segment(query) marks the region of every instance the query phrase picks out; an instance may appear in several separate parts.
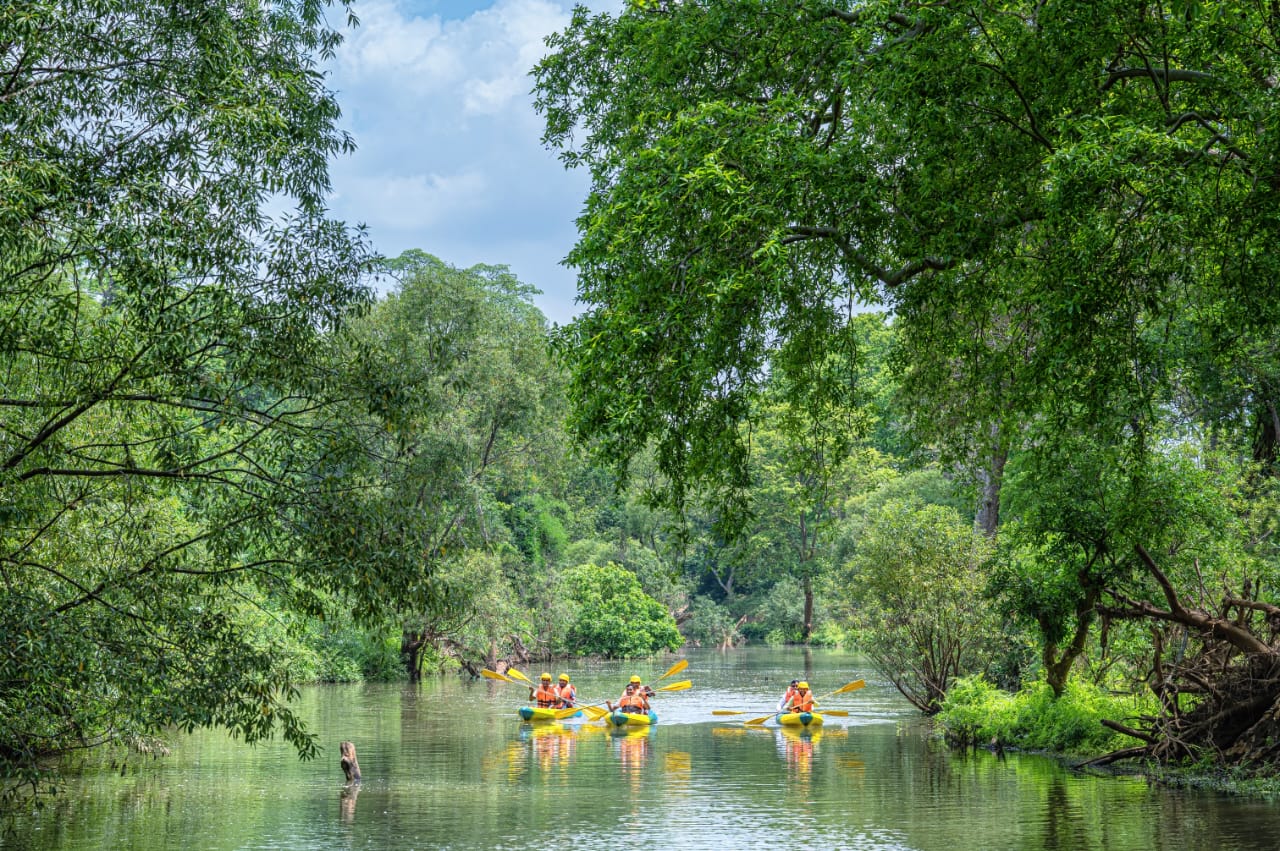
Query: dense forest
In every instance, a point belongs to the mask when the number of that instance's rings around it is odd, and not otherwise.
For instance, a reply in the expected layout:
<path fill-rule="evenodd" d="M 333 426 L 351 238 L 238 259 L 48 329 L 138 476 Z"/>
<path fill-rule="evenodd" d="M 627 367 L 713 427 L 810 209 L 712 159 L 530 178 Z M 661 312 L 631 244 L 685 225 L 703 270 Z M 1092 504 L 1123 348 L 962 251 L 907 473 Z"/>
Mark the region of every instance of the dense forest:
<path fill-rule="evenodd" d="M 338 42 L 318 0 L 271 3 L 41 2 L 0 16 L 0 636 L 0 756 L 6 797 L 56 784 L 60 758 L 102 745 L 154 748 L 168 730 L 222 726 L 250 741 L 281 734 L 308 756 L 318 745 L 289 706 L 301 682 L 420 676 L 576 655 L 643 656 L 689 644 L 727 648 L 747 642 L 838 644 L 862 652 L 923 713 L 962 718 L 953 698 L 1022 690 L 1052 704 L 1079 688 L 1141 697 L 1138 717 L 1103 719 L 1128 745 L 1102 758 L 1204 759 L 1271 772 L 1280 756 L 1280 600 L 1276 599 L 1280 358 L 1280 124 L 1275 103 L 1280 13 L 1266 3 L 979 2 L 637 2 L 616 16 L 579 10 L 533 73 L 548 145 L 592 177 L 573 254 L 584 312 L 567 327 L 549 327 L 524 283 L 500 265 L 460 268 L 423 250 L 382 258 L 361 230 L 326 218 L 327 160 L 351 148 L 317 64 Z"/>

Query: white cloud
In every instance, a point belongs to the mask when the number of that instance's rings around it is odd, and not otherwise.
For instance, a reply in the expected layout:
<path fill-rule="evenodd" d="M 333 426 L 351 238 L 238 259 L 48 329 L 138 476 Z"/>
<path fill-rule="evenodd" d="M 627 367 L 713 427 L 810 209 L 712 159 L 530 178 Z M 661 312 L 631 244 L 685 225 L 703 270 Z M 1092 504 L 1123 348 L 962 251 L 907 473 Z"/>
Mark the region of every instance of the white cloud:
<path fill-rule="evenodd" d="M 349 32 L 330 67 L 329 81 L 344 111 L 342 125 L 356 138 L 357 153 L 331 163 L 334 214 L 345 221 L 366 223 L 376 249 L 390 256 L 417 247 L 461 267 L 480 262 L 509 265 L 521 279 L 547 293 L 538 303 L 553 322 L 571 319 L 576 286 L 572 271 L 558 265 L 575 241 L 574 223 L 588 188 L 585 174 L 568 172 L 541 143 L 542 122 L 533 109 L 529 71 L 545 53 L 544 37 L 567 25 L 574 0 L 357 0 L 355 11 L 362 24 Z"/>

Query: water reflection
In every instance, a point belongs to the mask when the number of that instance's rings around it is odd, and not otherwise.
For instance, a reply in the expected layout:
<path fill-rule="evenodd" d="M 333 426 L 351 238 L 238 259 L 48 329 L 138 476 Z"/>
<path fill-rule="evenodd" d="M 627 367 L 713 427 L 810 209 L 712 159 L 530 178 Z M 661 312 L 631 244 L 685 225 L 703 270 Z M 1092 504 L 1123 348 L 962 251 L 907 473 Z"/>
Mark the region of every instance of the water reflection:
<path fill-rule="evenodd" d="M 350 784 L 341 790 L 340 795 L 340 813 L 341 821 L 348 824 L 354 822 L 355 816 L 357 798 L 359 794 L 360 788 L 360 784 Z"/>
<path fill-rule="evenodd" d="M 787 767 L 789 777 L 793 783 L 800 782 L 806 785 L 812 772 L 816 744 L 823 738 L 823 730 L 779 728 L 778 746 Z"/>
<path fill-rule="evenodd" d="M 354 740 L 359 749 L 364 786 L 343 788 L 335 751 L 304 763 L 281 741 L 251 747 L 208 731 L 176 741 L 173 756 L 120 776 L 119 771 L 84 776 L 45 811 L 15 819 L 0 846 L 48 851 L 220 849 L 523 849 L 549 824 L 561 829 L 579 851 L 634 845 L 699 848 L 766 848 L 791 839 L 819 849 L 934 851 L 1065 851 L 1275 851 L 1280 811 L 1272 802 L 1159 789 L 1139 780 L 1082 776 L 1040 757 L 1010 753 L 1005 763 L 983 751 L 963 756 L 939 747 L 917 715 L 889 685 L 878 682 L 851 657 L 814 651 L 807 666 L 800 651 L 690 653 L 690 674 L 697 687 L 671 695 L 658 727 L 610 732 L 600 724 L 521 724 L 513 716 L 513 688 L 441 677 L 409 690 L 397 684 L 309 689 L 302 710 L 326 741 Z M 819 730 L 763 728 L 710 720 L 713 708 L 767 706 L 778 697 L 774 686 L 801 673 L 828 686 L 865 676 L 869 684 L 847 703 L 850 715 Z M 585 694 L 603 693 L 636 666 L 609 662 L 574 672 Z M 671 664 L 665 659 L 652 665 L 658 674 Z"/>
<path fill-rule="evenodd" d="M 638 791 L 644 767 L 650 755 L 651 741 L 650 736 L 653 728 L 649 725 L 635 728 L 614 728 L 609 730 L 613 751 L 618 760 L 620 774 L 629 780 L 633 792 Z"/>
<path fill-rule="evenodd" d="M 519 724 L 519 731 L 508 761 L 509 767 L 509 779 L 514 779 L 524 773 L 525 763 L 530 764 L 544 775 L 558 774 L 565 779 L 576 755 L 578 726 L 552 722 L 526 723 Z"/>

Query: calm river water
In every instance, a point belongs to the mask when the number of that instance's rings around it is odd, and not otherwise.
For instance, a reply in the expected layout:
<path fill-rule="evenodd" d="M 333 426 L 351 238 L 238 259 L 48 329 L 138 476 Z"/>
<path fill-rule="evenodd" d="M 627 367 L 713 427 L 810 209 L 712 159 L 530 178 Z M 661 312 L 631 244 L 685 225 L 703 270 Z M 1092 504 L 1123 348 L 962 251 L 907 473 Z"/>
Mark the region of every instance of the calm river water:
<path fill-rule="evenodd" d="M 930 739 L 917 714 L 858 657 L 836 653 L 750 649 L 726 653 L 690 651 L 690 668 L 665 682 L 690 678 L 695 687 L 655 698 L 660 723 L 646 733 L 616 735 L 594 725 L 523 725 L 514 712 L 527 693 L 513 685 L 448 677 L 415 686 L 318 686 L 304 694 L 303 711 L 326 746 L 323 757 L 304 764 L 281 742 L 251 748 L 215 732 L 175 738 L 173 755 L 159 760 L 132 758 L 126 769 L 77 779 L 42 813 L 20 818 L 0 835 L 0 847 L 29 849 L 422 849 L 637 848 L 728 849 L 994 849 L 1216 849 L 1280 848 L 1280 804 L 1147 786 L 1142 780 L 1078 775 L 1041 756 L 954 755 Z M 806 677 L 819 695 L 863 677 L 868 687 L 822 703 L 851 712 L 812 736 L 755 728 L 711 715 L 712 708 L 766 714 L 791 677 Z M 679 657 L 651 661 L 568 667 L 582 697 L 615 698 L 629 674 L 655 678 Z M 358 789 L 344 788 L 337 743 L 354 740 L 365 779 Z"/>

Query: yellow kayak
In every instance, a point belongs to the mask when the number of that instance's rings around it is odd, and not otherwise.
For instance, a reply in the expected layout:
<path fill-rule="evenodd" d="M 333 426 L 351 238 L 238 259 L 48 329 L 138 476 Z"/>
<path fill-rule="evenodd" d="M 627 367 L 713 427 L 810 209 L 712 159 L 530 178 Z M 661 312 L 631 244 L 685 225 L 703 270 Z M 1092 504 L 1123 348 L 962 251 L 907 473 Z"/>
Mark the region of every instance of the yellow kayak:
<path fill-rule="evenodd" d="M 800 727 L 809 728 L 822 726 L 824 720 L 822 714 L 815 712 L 802 712 L 800 713 L 783 713 L 776 716 L 780 725 L 787 727 Z"/>
<path fill-rule="evenodd" d="M 614 727 L 637 726 L 646 726 L 656 723 L 658 719 L 656 713 L 650 711 L 646 713 L 627 713 L 615 710 L 603 718 L 607 725 Z"/>
<path fill-rule="evenodd" d="M 552 721 L 557 720 L 556 713 L 562 711 L 553 707 L 536 707 L 525 706 L 517 708 L 518 713 L 521 719 L 525 721 Z M 582 716 L 581 709 L 567 718 L 574 718 Z"/>

